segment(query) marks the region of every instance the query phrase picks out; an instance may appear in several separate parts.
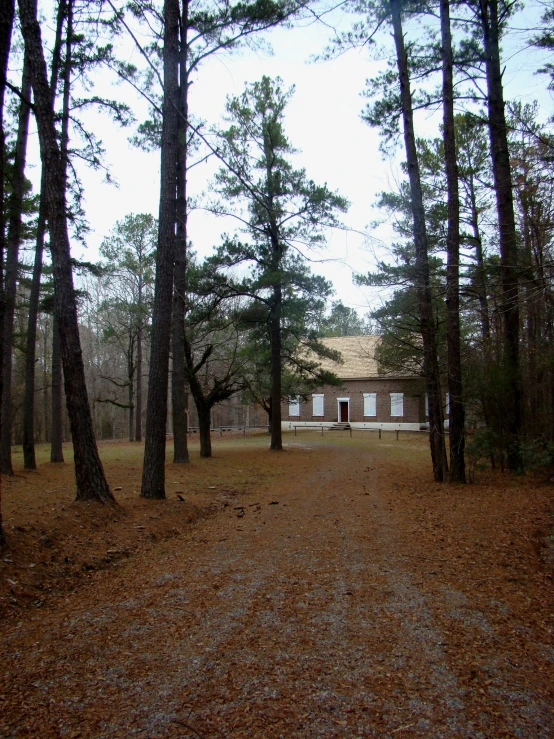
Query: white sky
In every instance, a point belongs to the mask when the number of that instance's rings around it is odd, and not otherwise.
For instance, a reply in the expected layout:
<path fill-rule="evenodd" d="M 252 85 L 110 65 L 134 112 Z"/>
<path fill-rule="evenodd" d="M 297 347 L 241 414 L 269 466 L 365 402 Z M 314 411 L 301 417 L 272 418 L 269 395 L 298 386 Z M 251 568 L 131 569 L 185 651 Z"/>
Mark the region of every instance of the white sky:
<path fill-rule="evenodd" d="M 379 149 L 379 133 L 360 121 L 360 112 L 366 103 L 360 95 L 365 86 L 365 80 L 377 71 L 380 62 L 371 61 L 367 52 L 354 50 L 331 62 L 308 63 L 309 59 L 324 48 L 328 31 L 319 24 L 302 28 L 278 29 L 267 35 L 274 50 L 273 56 L 247 50 L 209 60 L 202 68 L 191 90 L 190 111 L 211 123 L 217 123 L 224 111 L 226 95 L 240 94 L 245 81 L 256 81 L 263 75 L 280 76 L 287 87 L 294 84 L 297 89 L 288 109 L 287 130 L 291 144 L 301 151 L 298 163 L 316 183 L 324 182 L 350 200 L 351 206 L 343 221 L 355 232 L 337 231 L 331 234 L 327 250 L 313 256 L 322 262 L 313 264 L 312 269 L 325 275 L 335 286 L 336 298 L 364 313 L 379 302 L 378 291 L 352 285 L 352 271 L 366 272 L 375 266 L 374 247 L 380 242 L 390 242 L 392 231 L 386 224 L 372 232 L 370 224 L 380 216 L 373 206 L 378 192 L 395 188 L 399 162 L 384 162 Z M 104 184 L 101 174 L 85 170 L 81 173 L 86 192 L 86 211 L 92 230 L 87 239 L 87 251 L 76 245 L 76 255 L 91 260 L 98 258 L 98 246 L 116 222 L 128 213 L 150 212 L 157 217 L 159 189 L 159 153 L 146 154 L 128 144 L 129 129 L 120 130 L 102 115 L 92 113 L 89 119 L 91 127 L 105 144 L 108 164 L 119 186 Z M 541 98 L 545 119 L 554 112 L 552 96 L 545 93 L 547 79 L 532 73 L 541 64 L 537 51 L 522 50 L 522 41 L 516 37 L 505 56 L 507 97 L 522 99 L 525 103 Z M 190 215 L 189 233 L 198 256 L 205 256 L 218 244 L 220 232 L 233 230 L 233 224 L 198 210 Z M 205 164 L 192 171 L 189 180 L 189 194 L 201 193 L 216 165 Z M 440 115 L 421 114 L 418 121 L 418 135 L 436 135 Z M 530 26 L 538 11 L 530 9 L 522 14 L 519 25 Z M 120 97 L 124 87 L 101 90 L 108 97 Z M 365 239 L 354 231 L 370 231 L 374 241 L 369 247 Z M 125 93 L 128 102 L 145 112 L 135 96 Z M 35 182 L 40 174 L 37 166 L 29 174 Z M 131 52 L 128 61 L 137 60 Z"/>

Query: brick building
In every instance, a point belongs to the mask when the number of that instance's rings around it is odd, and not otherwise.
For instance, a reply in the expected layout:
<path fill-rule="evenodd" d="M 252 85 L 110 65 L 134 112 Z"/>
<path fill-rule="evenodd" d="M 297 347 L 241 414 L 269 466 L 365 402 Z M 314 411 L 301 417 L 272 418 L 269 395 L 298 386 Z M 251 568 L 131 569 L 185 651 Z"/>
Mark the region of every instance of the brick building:
<path fill-rule="evenodd" d="M 380 339 L 376 336 L 328 337 L 322 341 L 328 347 L 339 352 L 344 360 L 342 364 L 325 359 L 319 361 L 324 369 L 334 372 L 343 381 L 340 386 L 324 386 L 316 390 L 305 400 L 292 398 L 282 406 L 282 425 L 284 429 L 305 425 L 328 425 L 339 422 L 349 423 L 353 427 L 419 430 L 426 423 L 425 392 L 423 379 L 416 374 L 392 375 L 380 373 L 375 354 Z"/>

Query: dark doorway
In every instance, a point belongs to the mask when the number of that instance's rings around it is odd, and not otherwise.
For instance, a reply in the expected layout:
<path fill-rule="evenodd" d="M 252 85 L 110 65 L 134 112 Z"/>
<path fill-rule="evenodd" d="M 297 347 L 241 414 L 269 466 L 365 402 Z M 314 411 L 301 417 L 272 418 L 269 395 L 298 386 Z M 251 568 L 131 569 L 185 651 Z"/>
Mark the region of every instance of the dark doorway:
<path fill-rule="evenodd" d="M 349 420 L 349 405 L 348 401 L 339 401 L 339 421 L 342 423 L 347 423 Z"/>

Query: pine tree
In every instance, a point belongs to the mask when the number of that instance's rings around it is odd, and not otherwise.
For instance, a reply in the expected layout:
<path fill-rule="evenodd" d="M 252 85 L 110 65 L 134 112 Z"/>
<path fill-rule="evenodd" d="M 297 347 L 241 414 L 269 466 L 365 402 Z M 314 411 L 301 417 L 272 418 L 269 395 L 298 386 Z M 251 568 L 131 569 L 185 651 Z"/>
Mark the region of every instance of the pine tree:
<path fill-rule="evenodd" d="M 284 124 L 285 108 L 294 90 L 283 91 L 281 80 L 263 77 L 261 81 L 248 85 L 242 95 L 228 100 L 227 113 L 231 126 L 220 134 L 221 142 L 218 153 L 227 165 L 218 173 L 216 187 L 227 203 L 235 206 L 234 214 L 242 221 L 249 240 L 228 239 L 218 253 L 221 264 L 228 267 L 241 264 L 249 267 L 250 276 L 240 289 L 256 297 L 267 309 L 266 323 L 270 337 L 271 415 L 271 450 L 282 450 L 281 421 L 283 336 L 287 326 L 287 302 L 297 294 L 319 296 L 326 291 L 325 281 L 310 274 L 302 250 L 320 247 L 325 243 L 325 228 L 338 225 L 337 213 L 346 210 L 347 202 L 324 185 L 320 186 L 309 180 L 304 170 L 294 169 L 291 158 L 295 152 L 285 133 Z M 214 210 L 220 213 L 229 213 L 228 207 L 221 205 Z M 244 218 L 241 210 L 245 205 L 249 214 Z"/>
<path fill-rule="evenodd" d="M 60 333 L 66 395 L 73 441 L 78 500 L 94 499 L 104 502 L 113 500 L 96 447 L 87 393 L 78 327 L 76 296 L 73 284 L 67 219 L 65 166 L 56 131 L 51 91 L 47 77 L 45 60 L 36 5 L 32 0 L 22 0 L 19 4 L 21 26 L 30 68 L 34 102 L 34 110 L 38 128 L 42 162 L 45 169 L 45 191 L 41 195 L 47 199 L 52 260 L 54 272 L 56 311 L 60 321 Z"/>

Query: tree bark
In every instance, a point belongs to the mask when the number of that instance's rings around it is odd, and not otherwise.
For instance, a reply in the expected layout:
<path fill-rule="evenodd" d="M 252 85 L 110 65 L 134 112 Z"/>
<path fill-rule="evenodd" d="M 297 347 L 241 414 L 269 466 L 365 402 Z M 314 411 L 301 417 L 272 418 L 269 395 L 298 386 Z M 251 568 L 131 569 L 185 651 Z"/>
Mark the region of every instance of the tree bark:
<path fill-rule="evenodd" d="M 141 495 L 146 498 L 165 499 L 165 456 L 168 394 L 168 380 L 175 253 L 175 234 L 177 162 L 179 70 L 179 0 L 164 0 L 164 89 L 161 158 L 161 185 L 159 215 L 158 247 L 156 254 L 156 273 L 152 328 L 151 354 L 148 393 L 145 447 Z"/>
<path fill-rule="evenodd" d="M 142 442 L 142 366 L 143 362 L 142 351 L 142 314 L 141 316 L 141 324 L 137 332 L 136 365 L 136 386 L 135 403 L 136 407 L 135 416 L 135 441 Z M 142 277 L 139 277 L 139 312 L 143 303 L 141 302 L 142 294 L 140 282 Z"/>
<path fill-rule="evenodd" d="M 61 350 L 59 322 L 57 317 L 54 313 L 52 325 L 52 346 L 51 369 L 51 444 L 50 461 L 53 463 L 64 463 L 63 446 L 63 376 Z"/>
<path fill-rule="evenodd" d="M 209 458 L 212 456 L 211 433 L 211 407 L 199 406 L 197 403 L 197 409 L 199 425 L 200 451 L 200 456 L 204 458 Z"/>
<path fill-rule="evenodd" d="M 73 443 L 75 471 L 78 500 L 95 499 L 104 502 L 112 501 L 113 497 L 106 480 L 95 442 L 85 379 L 84 367 L 79 335 L 76 297 L 73 283 L 67 220 L 64 162 L 58 143 L 44 56 L 35 0 L 20 0 L 19 4 L 21 27 L 30 66 L 34 98 L 34 107 L 40 143 L 41 159 L 46 175 L 46 189 L 55 293 L 55 311 L 60 323 L 60 335 L 66 399 Z"/>
<path fill-rule="evenodd" d="M 177 166 L 176 240 L 175 278 L 173 305 L 172 332 L 173 344 L 172 383 L 173 432 L 174 440 L 174 463 L 189 463 L 189 458 L 187 435 L 185 366 L 184 341 L 186 307 L 187 235 L 187 158 L 188 82 L 188 51 L 187 40 L 188 18 L 188 0 L 183 0 L 180 28 L 180 76 Z"/>
<path fill-rule="evenodd" d="M 502 279 L 502 307 L 504 348 L 503 357 L 506 391 L 506 427 L 509 439 L 507 450 L 508 467 L 512 472 L 521 469 L 522 461 L 519 445 L 522 423 L 522 389 L 519 350 L 519 295 L 517 238 L 514 212 L 512 179 L 503 93 L 502 74 L 500 58 L 500 27 L 498 15 L 498 0 L 479 0 L 479 7 L 486 63 L 488 118 L 490 145 L 497 208 Z"/>
<path fill-rule="evenodd" d="M 132 335 L 132 327 L 130 333 L 128 349 L 127 374 L 128 390 L 128 404 L 129 408 L 128 425 L 128 433 L 129 441 L 132 443 L 135 429 L 135 419 L 134 415 L 135 411 L 134 398 L 134 384 L 135 362 L 134 339 Z"/>
<path fill-rule="evenodd" d="M 42 404 L 44 432 L 44 439 L 47 443 L 51 441 L 51 426 L 50 422 L 51 404 L 49 401 L 49 391 L 51 383 L 51 377 L 48 372 L 47 368 L 49 359 L 49 347 L 51 350 L 51 339 L 49 333 L 53 321 L 45 320 L 43 331 L 42 354 L 44 359 L 43 363 L 42 382 Z"/>
<path fill-rule="evenodd" d="M 281 398 L 282 392 L 282 380 L 281 376 L 282 366 L 281 325 L 282 291 L 281 283 L 273 285 L 273 299 L 270 320 L 271 342 L 271 425 L 270 450 L 282 450 Z"/>
<path fill-rule="evenodd" d="M 65 55 L 63 71 L 63 97 L 61 123 L 61 146 L 60 150 L 63 170 L 64 184 L 64 193 L 67 187 L 67 172 L 69 160 L 68 150 L 69 142 L 70 96 L 72 57 L 73 31 L 73 0 L 62 0 L 59 7 L 58 22 L 59 42 L 58 49 L 61 49 L 63 24 L 65 20 L 67 24 L 65 39 Z M 51 442 L 51 463 L 64 463 L 63 446 L 64 435 L 63 428 L 63 367 L 59 318 L 54 310 L 52 340 L 52 385 L 51 400 L 52 406 L 51 419 L 52 423 Z M 60 60 L 59 56 L 55 61 L 59 68 L 52 71 L 51 84 L 51 102 L 54 109 L 55 101 L 54 81 L 59 73 Z"/>
<path fill-rule="evenodd" d="M 210 347 L 205 353 L 201 363 L 195 367 L 194 357 L 191 344 L 186 333 L 184 336 L 184 355 L 187 379 L 196 408 L 199 422 L 200 454 L 201 457 L 208 458 L 212 456 L 211 439 L 211 410 L 213 403 L 208 402 L 198 377 L 198 372 L 200 368 L 210 355 L 211 351 Z"/>
<path fill-rule="evenodd" d="M 4 111 L 5 90 L 15 7 L 15 0 L 4 0 L 0 5 L 0 331 L 3 332 L 4 314 L 4 293 L 3 289 L 4 281 L 5 225 L 4 213 L 5 197 L 4 189 L 5 177 L 5 144 Z M 0 488 L 0 547 L 4 545 L 5 539 L 2 516 L 1 493 Z M 0 333 L 0 369 L 4 366 L 3 343 L 3 337 Z M 2 374 L 0 370 L 0 407 L 2 399 Z"/>
<path fill-rule="evenodd" d="M 23 417 L 23 452 L 25 469 L 36 469 L 34 420 L 35 408 L 35 378 L 37 325 L 42 271 L 46 219 L 45 210 L 45 200 L 41 199 L 38 220 L 34 263 L 31 290 L 30 291 L 25 366 L 25 383 Z"/>
<path fill-rule="evenodd" d="M 187 395 L 185 389 L 185 378 L 182 321 L 174 316 L 173 321 L 173 347 L 172 370 L 172 400 L 173 422 L 174 450 L 173 463 L 186 463 L 190 461 L 189 457 L 187 437 L 187 424 L 186 409 Z M 174 310 L 179 310 L 174 300 Z"/>
<path fill-rule="evenodd" d="M 4 113 L 5 95 L 8 65 L 9 61 L 15 6 L 14 0 L 4 0 L 0 5 L 0 369 L 4 366 L 3 342 L 4 312 L 5 303 L 4 294 L 4 263 L 6 231 L 5 216 L 6 211 L 5 204 L 6 160 Z M 0 370 L 0 406 L 3 392 L 2 374 Z M 3 541 L 3 536 L 0 516 L 0 543 Z"/>
<path fill-rule="evenodd" d="M 19 251 L 21 240 L 23 203 L 25 186 L 25 171 L 30 111 L 29 103 L 31 92 L 31 84 L 28 57 L 25 53 L 21 87 L 21 95 L 11 194 L 9 205 L 9 219 L 4 298 L 4 323 L 2 335 L 4 363 L 2 369 L 3 373 L 0 430 L 0 472 L 13 476 L 11 453 L 12 429 L 12 351 L 18 270 L 19 264 Z"/>
<path fill-rule="evenodd" d="M 428 243 L 421 182 L 414 127 L 408 61 L 404 40 L 401 16 L 400 0 L 389 0 L 394 34 L 401 99 L 405 146 L 411 197 L 414 243 L 416 255 L 415 268 L 415 283 L 424 356 L 423 364 L 429 403 L 430 445 L 434 477 L 435 481 L 445 481 L 447 474 L 447 464 L 442 403 L 442 398 L 435 329 L 433 315 L 428 254 Z"/>
<path fill-rule="evenodd" d="M 41 191 L 32 282 L 29 299 L 28 328 L 27 333 L 25 371 L 25 387 L 23 417 L 24 429 L 23 452 L 25 469 L 36 469 L 35 446 L 35 427 L 34 423 L 35 409 L 35 382 L 36 340 L 43 260 L 47 215 L 46 208 L 46 199 L 42 194 L 46 190 L 44 170 L 41 175 Z M 52 106 L 54 106 L 58 80 L 60 62 L 63 25 L 65 18 L 65 3 L 61 1 L 58 5 L 56 35 L 52 57 L 50 81 Z M 44 427 L 45 441 L 49 440 L 47 412 L 47 392 L 45 386 L 44 393 L 45 404 L 44 409 L 45 423 Z M 44 356 L 44 364 L 46 367 L 46 356 Z"/>
<path fill-rule="evenodd" d="M 272 272 L 280 277 L 272 284 L 272 294 L 269 319 L 271 358 L 271 390 L 270 395 L 272 412 L 270 442 L 270 450 L 282 451 L 282 424 L 281 420 L 282 372 L 282 283 L 280 278 L 283 255 L 283 248 L 274 215 L 274 194 L 279 185 L 275 183 L 273 169 L 275 165 L 275 153 L 271 144 L 271 135 L 269 131 L 264 137 L 264 148 L 266 172 L 266 184 L 268 195 L 268 201 L 266 207 L 269 223 L 269 237 L 271 244 L 273 262 L 272 267 Z"/>
<path fill-rule="evenodd" d="M 478 296 L 480 312 L 481 331 L 485 350 L 488 354 L 490 350 L 491 337 L 490 318 L 487 290 L 487 279 L 484 261 L 483 245 L 479 223 L 479 216 L 476 197 L 474 177 L 470 173 L 470 180 L 468 184 L 470 189 L 471 213 L 471 226 L 473 234 L 473 240 L 475 247 L 476 268 L 474 282 L 475 288 Z"/>
<path fill-rule="evenodd" d="M 465 483 L 465 412 L 463 398 L 461 354 L 459 274 L 460 246 L 460 209 L 454 113 L 453 63 L 449 0 L 441 0 L 440 11 L 441 25 L 443 81 L 443 134 L 447 188 L 448 225 L 447 230 L 447 281 L 446 294 L 448 369 L 449 409 L 450 471 L 449 476 L 450 482 Z"/>

